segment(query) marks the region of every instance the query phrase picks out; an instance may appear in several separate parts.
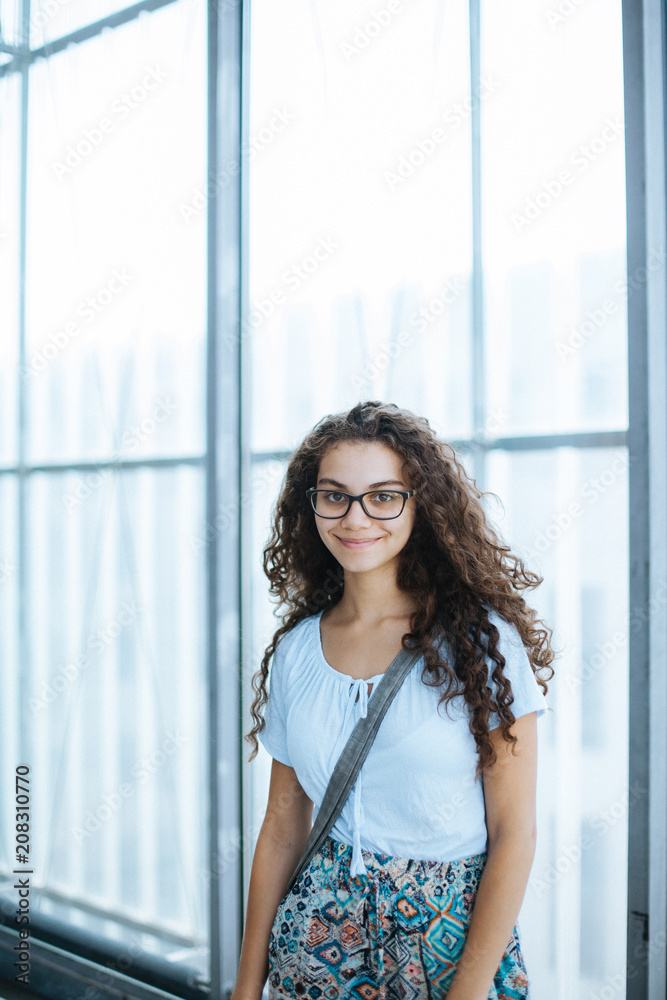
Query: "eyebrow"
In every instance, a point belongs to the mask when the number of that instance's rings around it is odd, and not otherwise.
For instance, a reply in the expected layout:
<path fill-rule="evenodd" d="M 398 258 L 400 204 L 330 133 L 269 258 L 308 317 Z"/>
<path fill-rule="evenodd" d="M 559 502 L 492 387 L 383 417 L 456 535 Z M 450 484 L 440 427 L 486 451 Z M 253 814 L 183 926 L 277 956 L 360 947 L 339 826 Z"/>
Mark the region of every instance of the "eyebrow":
<path fill-rule="evenodd" d="M 367 488 L 370 490 L 376 489 L 384 486 L 388 486 L 392 485 L 399 486 L 404 488 L 404 484 L 400 481 L 396 480 L 386 480 L 372 484 Z M 329 478 L 322 478 L 318 480 L 318 485 L 325 483 L 333 486 L 347 492 L 347 488 L 344 484 Z"/>

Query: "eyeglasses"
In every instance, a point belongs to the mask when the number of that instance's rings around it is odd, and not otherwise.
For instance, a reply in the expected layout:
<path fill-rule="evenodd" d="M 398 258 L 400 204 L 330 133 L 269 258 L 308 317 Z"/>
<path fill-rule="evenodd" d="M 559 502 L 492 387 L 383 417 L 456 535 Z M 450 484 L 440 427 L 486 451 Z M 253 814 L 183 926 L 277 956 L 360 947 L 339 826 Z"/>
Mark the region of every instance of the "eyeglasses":
<path fill-rule="evenodd" d="M 369 491 L 360 495 L 354 495 L 341 491 L 310 488 L 305 492 L 316 515 L 324 518 L 333 519 L 345 516 L 349 511 L 353 501 L 358 500 L 367 516 L 374 519 L 384 520 L 398 518 L 403 511 L 406 501 L 415 495 L 415 491 Z"/>

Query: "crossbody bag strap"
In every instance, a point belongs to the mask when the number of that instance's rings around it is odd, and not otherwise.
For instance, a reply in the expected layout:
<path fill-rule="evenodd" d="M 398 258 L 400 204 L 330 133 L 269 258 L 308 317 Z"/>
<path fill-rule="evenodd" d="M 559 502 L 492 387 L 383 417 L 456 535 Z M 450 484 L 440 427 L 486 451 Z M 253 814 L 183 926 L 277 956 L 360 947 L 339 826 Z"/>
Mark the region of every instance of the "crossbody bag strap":
<path fill-rule="evenodd" d="M 313 856 L 325 840 L 340 814 L 386 713 L 401 684 L 421 655 L 421 651 L 409 651 L 402 649 L 383 676 L 369 700 L 367 715 L 358 720 L 335 766 L 303 854 L 286 890 L 288 894 Z"/>

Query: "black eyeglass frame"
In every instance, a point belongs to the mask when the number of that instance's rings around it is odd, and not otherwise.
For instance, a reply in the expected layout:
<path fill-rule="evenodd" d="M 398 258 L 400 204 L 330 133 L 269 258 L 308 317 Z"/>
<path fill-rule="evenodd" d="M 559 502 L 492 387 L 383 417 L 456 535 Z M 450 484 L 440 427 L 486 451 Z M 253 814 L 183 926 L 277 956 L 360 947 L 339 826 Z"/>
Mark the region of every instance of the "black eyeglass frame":
<path fill-rule="evenodd" d="M 310 488 L 306 490 L 306 495 L 310 501 L 311 506 L 315 514 L 320 517 L 327 519 L 337 519 L 346 516 L 355 500 L 359 502 L 365 514 L 372 519 L 377 520 L 390 520 L 401 516 L 404 510 L 407 500 L 415 495 L 416 491 L 388 490 L 378 489 L 367 491 L 359 495 L 353 495 L 338 489 Z M 379 517 L 368 512 L 363 501 L 364 497 L 380 493 L 390 493 L 402 496 L 403 500 L 403 506 L 398 514 L 387 517 Z M 314 495 L 318 493 L 337 493 L 348 498 L 348 506 L 344 512 L 336 515 L 324 515 L 318 512 L 315 507 Z"/>

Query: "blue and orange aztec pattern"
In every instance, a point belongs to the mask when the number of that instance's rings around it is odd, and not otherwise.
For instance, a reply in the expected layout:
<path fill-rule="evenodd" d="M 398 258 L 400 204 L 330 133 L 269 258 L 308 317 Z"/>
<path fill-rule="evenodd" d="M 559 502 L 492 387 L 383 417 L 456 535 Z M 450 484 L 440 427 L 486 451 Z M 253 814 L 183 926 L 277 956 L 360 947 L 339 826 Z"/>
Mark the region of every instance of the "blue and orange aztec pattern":
<path fill-rule="evenodd" d="M 487 858 L 487 852 L 449 863 L 398 858 L 362 851 L 368 874 L 350 877 L 352 847 L 328 837 L 291 891 L 279 904 L 269 943 L 269 998 L 299 997 L 310 1000 L 439 1000 L 446 996 L 462 953 L 479 883 Z M 517 1000 L 529 997 L 529 984 L 516 925 L 490 989 L 489 1000 Z"/>

